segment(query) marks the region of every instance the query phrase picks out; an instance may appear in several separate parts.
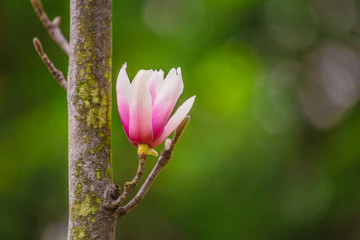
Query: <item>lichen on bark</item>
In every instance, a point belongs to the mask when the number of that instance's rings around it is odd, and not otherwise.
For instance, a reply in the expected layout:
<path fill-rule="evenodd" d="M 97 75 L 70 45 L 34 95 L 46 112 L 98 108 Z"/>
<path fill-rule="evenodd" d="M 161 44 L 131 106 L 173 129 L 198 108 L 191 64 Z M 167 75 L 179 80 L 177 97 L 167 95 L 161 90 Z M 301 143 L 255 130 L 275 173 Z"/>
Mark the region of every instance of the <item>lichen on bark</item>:
<path fill-rule="evenodd" d="M 70 56 L 68 78 L 69 139 L 69 201 L 70 205 L 68 239 L 86 239 L 109 240 L 114 238 L 116 219 L 111 212 L 104 210 L 102 205 L 104 192 L 108 185 L 113 184 L 111 161 L 111 40 L 111 12 L 112 4 L 111 0 L 71 0 L 70 13 L 71 18 L 70 31 Z"/>

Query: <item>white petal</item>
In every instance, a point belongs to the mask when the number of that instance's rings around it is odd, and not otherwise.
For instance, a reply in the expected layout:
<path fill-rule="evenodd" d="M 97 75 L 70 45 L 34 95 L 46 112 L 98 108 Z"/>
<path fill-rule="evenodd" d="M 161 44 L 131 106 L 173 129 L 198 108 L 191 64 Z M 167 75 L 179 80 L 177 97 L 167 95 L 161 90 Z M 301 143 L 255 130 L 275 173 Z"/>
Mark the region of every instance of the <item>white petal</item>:
<path fill-rule="evenodd" d="M 149 83 L 149 87 L 152 99 L 152 104 L 153 104 L 156 98 L 156 90 L 161 83 L 164 79 L 164 73 L 161 69 L 160 71 L 154 71 L 151 77 L 150 78 Z"/>
<path fill-rule="evenodd" d="M 126 134 L 129 138 L 129 107 L 128 98 L 130 87 L 130 82 L 127 74 L 126 71 L 127 64 L 125 63 L 122 67 L 119 73 L 116 84 L 116 88 L 117 102 L 119 114 Z"/>
<path fill-rule="evenodd" d="M 140 70 L 137 74 L 133 81 L 131 85 L 129 97 L 130 123 L 129 121 L 129 133 L 130 137 L 134 142 L 141 143 L 148 143 L 152 141 L 152 119 L 151 96 L 150 91 L 148 86 L 150 77 L 154 72 L 150 70 Z"/>
<path fill-rule="evenodd" d="M 188 114 L 192 107 L 196 96 L 193 96 L 185 101 L 177 110 L 173 116 L 170 119 L 166 125 L 162 134 L 159 139 L 158 139 L 150 145 L 150 147 L 154 147 L 158 146 L 162 142 L 175 130 Z"/>
<path fill-rule="evenodd" d="M 173 67 L 169 73 L 164 81 L 160 83 L 156 93 L 156 98 L 153 104 L 153 116 L 152 123 L 153 121 L 154 140 L 160 137 L 167 122 L 175 106 L 178 99 L 182 92 L 184 87 L 180 68 L 178 68 L 178 74 Z"/>
<path fill-rule="evenodd" d="M 155 79 L 156 85 L 160 84 L 164 79 L 164 71 L 160 69 L 159 71 L 155 70 L 154 72 L 154 76 L 152 76 L 156 78 Z"/>
<path fill-rule="evenodd" d="M 116 84 L 116 91 L 118 95 L 128 95 L 128 92 L 130 88 L 130 82 L 126 71 L 127 65 L 127 63 L 125 63 L 122 67 L 119 73 Z"/>
<path fill-rule="evenodd" d="M 160 82 L 159 83 L 156 89 L 157 95 L 158 96 L 162 98 L 162 99 L 171 97 L 172 96 L 176 93 L 180 96 L 183 90 L 184 85 L 183 84 L 182 76 L 181 72 L 181 68 L 177 68 L 177 72 L 174 68 L 170 70 L 170 71 L 164 80 Z"/>

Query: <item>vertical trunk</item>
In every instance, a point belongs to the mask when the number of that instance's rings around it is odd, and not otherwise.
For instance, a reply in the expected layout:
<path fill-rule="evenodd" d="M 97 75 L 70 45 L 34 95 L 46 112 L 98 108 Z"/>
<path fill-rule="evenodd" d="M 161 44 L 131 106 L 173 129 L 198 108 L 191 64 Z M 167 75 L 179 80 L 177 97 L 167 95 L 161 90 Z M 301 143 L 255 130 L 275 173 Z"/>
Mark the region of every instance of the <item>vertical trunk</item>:
<path fill-rule="evenodd" d="M 114 216 L 102 208 L 104 191 L 109 184 L 113 182 L 112 176 L 111 159 L 111 46 L 112 32 L 111 27 L 112 9 L 112 0 L 71 0 L 70 14 L 71 18 L 70 41 L 71 49 L 68 76 L 68 92 L 69 156 L 69 222 L 68 239 L 88 239 L 107 240 L 114 239 L 116 220 Z"/>

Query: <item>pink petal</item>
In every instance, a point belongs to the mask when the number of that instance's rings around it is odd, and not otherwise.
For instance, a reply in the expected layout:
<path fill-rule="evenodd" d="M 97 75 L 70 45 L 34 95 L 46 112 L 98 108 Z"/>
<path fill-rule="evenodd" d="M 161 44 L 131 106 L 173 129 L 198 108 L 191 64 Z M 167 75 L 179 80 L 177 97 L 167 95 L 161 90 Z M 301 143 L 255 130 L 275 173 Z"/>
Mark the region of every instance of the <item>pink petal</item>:
<path fill-rule="evenodd" d="M 153 132 L 154 134 L 153 139 L 155 140 L 160 137 L 169 118 L 173 110 L 178 99 L 182 92 L 184 87 L 180 68 L 178 68 L 176 73 L 175 69 L 171 70 L 164 81 L 160 82 L 156 90 L 156 96 L 155 101 L 153 104 L 152 118 Z"/>
<path fill-rule="evenodd" d="M 162 134 L 157 140 L 150 144 L 150 147 L 154 148 L 161 144 L 179 125 L 184 119 L 187 115 L 192 107 L 193 104 L 196 96 L 193 96 L 185 101 L 177 110 L 173 116 L 170 119 L 166 125 Z"/>
<path fill-rule="evenodd" d="M 129 112 L 130 117 L 129 132 L 130 139 L 134 142 L 139 143 L 149 143 L 153 140 L 152 125 L 152 115 L 151 96 L 149 88 L 149 79 L 153 72 L 154 71 L 150 71 L 140 70 L 135 77 L 132 83 L 130 88 L 129 101 Z"/>
<path fill-rule="evenodd" d="M 128 76 L 126 72 L 127 64 L 125 63 L 122 67 L 119 73 L 116 84 L 117 102 L 118 109 L 119 113 L 123 126 L 125 132 L 128 137 L 129 137 L 129 109 L 128 98 L 130 87 L 130 82 Z"/>

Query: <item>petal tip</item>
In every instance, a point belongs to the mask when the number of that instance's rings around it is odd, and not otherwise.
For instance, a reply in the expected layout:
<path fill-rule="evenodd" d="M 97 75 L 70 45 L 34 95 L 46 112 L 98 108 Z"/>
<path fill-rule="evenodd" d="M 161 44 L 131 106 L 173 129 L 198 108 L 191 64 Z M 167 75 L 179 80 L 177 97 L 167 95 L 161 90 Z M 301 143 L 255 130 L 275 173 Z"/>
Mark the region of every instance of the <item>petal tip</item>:
<path fill-rule="evenodd" d="M 181 67 L 178 67 L 176 70 L 178 76 L 181 76 Z"/>
<path fill-rule="evenodd" d="M 120 71 L 119 72 L 116 83 L 116 91 L 119 92 L 120 92 L 122 88 L 125 91 L 123 92 L 127 92 L 127 90 L 130 85 L 130 81 L 127 74 L 126 70 L 127 66 L 126 62 L 122 67 Z"/>
<path fill-rule="evenodd" d="M 195 95 L 191 97 L 186 101 L 192 102 L 191 105 L 193 104 L 196 98 L 196 95 Z"/>

